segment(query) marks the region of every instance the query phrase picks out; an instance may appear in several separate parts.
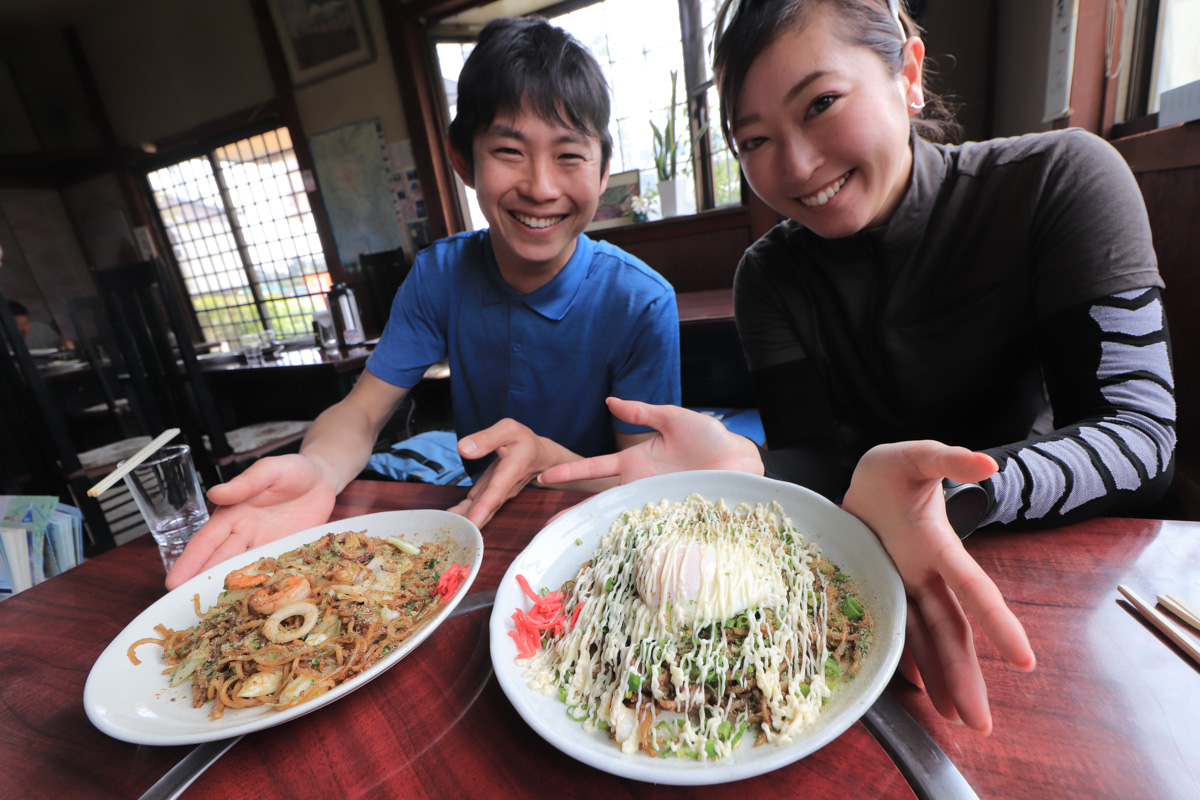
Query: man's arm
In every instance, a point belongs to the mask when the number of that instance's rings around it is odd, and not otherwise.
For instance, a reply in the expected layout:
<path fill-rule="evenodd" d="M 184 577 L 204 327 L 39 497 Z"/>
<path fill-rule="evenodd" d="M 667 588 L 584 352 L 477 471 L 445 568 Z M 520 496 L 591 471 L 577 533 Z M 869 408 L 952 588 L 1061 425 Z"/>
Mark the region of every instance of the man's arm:
<path fill-rule="evenodd" d="M 337 493 L 359 474 L 369 459 L 380 432 L 407 395 L 409 388 L 394 386 L 364 371 L 347 397 L 321 414 L 310 428 L 299 452 L 318 466 L 325 482 Z"/>
<path fill-rule="evenodd" d="M 299 454 L 260 459 L 239 476 L 208 491 L 208 500 L 219 507 L 208 523 L 197 532 L 168 575 L 165 583 L 170 590 L 217 563 L 263 544 L 322 523 L 328 519 L 337 494 L 359 473 L 368 459 L 379 432 L 409 390 L 391 385 L 365 371 L 348 396 L 321 414 L 307 433 Z"/>

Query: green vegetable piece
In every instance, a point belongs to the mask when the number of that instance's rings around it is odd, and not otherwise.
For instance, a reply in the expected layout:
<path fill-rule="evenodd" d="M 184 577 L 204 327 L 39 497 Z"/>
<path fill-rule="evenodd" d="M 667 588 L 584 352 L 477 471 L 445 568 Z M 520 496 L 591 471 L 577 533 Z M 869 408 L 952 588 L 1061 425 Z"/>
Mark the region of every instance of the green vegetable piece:
<path fill-rule="evenodd" d="M 828 657 L 825 663 L 824 668 L 827 686 L 831 690 L 837 686 L 840 679 L 840 666 L 834 658 Z"/>
<path fill-rule="evenodd" d="M 738 731 L 731 741 L 731 746 L 736 747 L 739 743 L 745 731 L 750 727 L 750 722 L 743 720 L 739 725 Z"/>
<path fill-rule="evenodd" d="M 865 612 L 863 607 L 852 595 L 848 595 L 841 601 L 841 610 L 849 620 L 856 620 L 862 618 Z"/>

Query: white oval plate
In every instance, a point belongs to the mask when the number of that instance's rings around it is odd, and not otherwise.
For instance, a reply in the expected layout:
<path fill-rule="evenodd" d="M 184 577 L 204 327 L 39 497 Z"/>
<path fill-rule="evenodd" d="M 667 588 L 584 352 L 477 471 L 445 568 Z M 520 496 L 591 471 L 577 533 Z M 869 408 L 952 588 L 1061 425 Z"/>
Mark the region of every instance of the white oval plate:
<path fill-rule="evenodd" d="M 227 738 L 281 724 L 320 708 L 360 688 L 396 664 L 424 641 L 449 615 L 473 584 L 483 557 L 483 542 L 478 528 L 461 516 L 436 509 L 382 512 L 339 520 L 285 537 L 245 553 L 207 570 L 161 598 L 136 618 L 111 642 L 94 664 L 84 688 L 84 705 L 89 719 L 101 731 L 115 738 L 138 744 L 161 745 L 193 744 Z M 328 534 L 354 530 L 376 537 L 400 535 L 410 542 L 444 541 L 450 544 L 453 559 L 471 569 L 457 591 L 440 610 L 395 651 L 364 672 L 315 699 L 281 712 L 265 706 L 227 710 L 221 720 L 209 719 L 209 707 L 192 708 L 190 683 L 170 689 L 157 646 L 144 644 L 137 652 L 142 663 L 135 667 L 126 655 L 130 645 L 139 639 L 157 636 L 154 626 L 161 623 L 174 630 L 189 627 L 197 622 L 192 597 L 199 592 L 201 609 L 211 608 L 222 590 L 224 577 L 232 570 L 266 556 L 277 556 Z"/>
<path fill-rule="evenodd" d="M 795 762 L 829 743 L 857 721 L 881 694 L 897 667 L 903 644 L 906 604 L 900 577 L 881 543 L 859 520 L 817 494 L 796 485 L 738 472 L 695 471 L 656 476 L 608 490 L 565 512 L 546 526 L 511 564 L 499 587 L 490 623 L 492 661 L 500 685 L 520 715 L 549 743 L 589 766 L 626 778 L 671 785 L 706 785 L 738 780 L 763 774 Z M 666 500 L 681 501 L 694 491 L 713 503 L 722 498 L 730 506 L 778 501 L 806 541 L 815 541 L 825 555 L 855 581 L 874 621 L 873 641 L 860 673 L 852 680 L 841 682 L 813 725 L 788 744 L 753 747 L 748 738 L 728 759 L 698 762 L 688 758 L 655 758 L 645 753 L 624 754 L 604 731 L 585 732 L 581 724 L 570 719 L 558 697 L 543 695 L 528 687 L 523 668 L 517 665 L 511 615 L 516 608 L 528 609 L 529 602 L 514 577 L 521 573 L 536 591 L 543 587 L 556 589 L 573 577 L 621 512 Z"/>

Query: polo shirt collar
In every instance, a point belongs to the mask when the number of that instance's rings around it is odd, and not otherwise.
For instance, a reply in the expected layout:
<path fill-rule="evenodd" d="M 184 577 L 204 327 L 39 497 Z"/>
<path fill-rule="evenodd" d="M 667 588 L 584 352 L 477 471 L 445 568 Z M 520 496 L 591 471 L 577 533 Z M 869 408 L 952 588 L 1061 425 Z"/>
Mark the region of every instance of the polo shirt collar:
<path fill-rule="evenodd" d="M 506 283 L 500 274 L 489 239 L 486 247 L 487 271 L 494 293 L 484 299 L 486 306 L 518 298 L 529 308 L 542 316 L 554 321 L 560 320 L 567 314 L 583 286 L 593 254 L 595 243 L 581 233 L 577 238 L 575 250 L 568 262 L 558 274 L 547 284 L 528 294 L 522 295 Z"/>

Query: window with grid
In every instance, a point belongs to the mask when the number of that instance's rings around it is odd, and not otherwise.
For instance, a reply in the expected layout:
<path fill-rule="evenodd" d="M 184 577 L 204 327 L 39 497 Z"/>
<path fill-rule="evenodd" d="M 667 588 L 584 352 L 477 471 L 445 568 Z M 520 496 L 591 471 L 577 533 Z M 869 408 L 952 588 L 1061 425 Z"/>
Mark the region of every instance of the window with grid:
<path fill-rule="evenodd" d="M 332 286 L 315 224 L 287 128 L 280 128 L 237 141 L 149 173 L 147 179 L 205 341 L 238 341 L 241 335 L 273 329 L 280 338 L 310 333 L 312 313 L 327 308 L 324 294 Z"/>
<path fill-rule="evenodd" d="M 564 4 L 568 10 L 558 14 L 553 6 L 542 12 L 551 23 L 571 33 L 595 56 L 612 90 L 613 109 L 610 130 L 614 146 L 609 173 L 613 174 L 636 169 L 642 174 L 642 187 L 655 187 L 657 178 L 654 166 L 651 121 L 664 128 L 671 97 L 670 72 L 678 72 L 676 130 L 687 130 L 686 110 L 689 106 L 701 125 L 714 117 L 703 135 L 707 141 L 682 150 L 681 176 L 689 178 L 696 176 L 701 186 L 710 185 L 713 202 L 707 203 L 695 196 L 696 181 L 687 181 L 688 202 L 694 210 L 742 203 L 740 167 L 726 146 L 715 118 L 718 106 L 709 57 L 714 21 L 722 0 L 699 0 L 700 14 L 680 14 L 680 6 L 691 0 L 600 0 L 587 5 Z M 455 88 L 462 66 L 474 45 L 470 41 L 434 30 L 435 52 L 446 93 L 450 119 L 456 112 Z M 463 187 L 467 200 L 468 227 L 486 227 L 470 188 Z M 703 42 L 704 53 L 686 54 L 686 41 Z M 687 63 L 703 64 L 703 75 L 685 75 Z M 701 29 L 686 37 L 680 26 L 683 18 Z M 505 14 L 505 7 L 498 7 L 493 17 Z M 685 86 L 697 87 L 689 99 Z M 637 19 L 639 24 L 630 26 L 629 19 Z"/>

